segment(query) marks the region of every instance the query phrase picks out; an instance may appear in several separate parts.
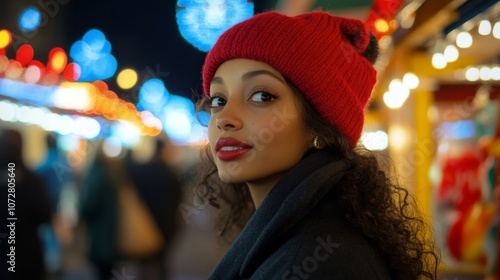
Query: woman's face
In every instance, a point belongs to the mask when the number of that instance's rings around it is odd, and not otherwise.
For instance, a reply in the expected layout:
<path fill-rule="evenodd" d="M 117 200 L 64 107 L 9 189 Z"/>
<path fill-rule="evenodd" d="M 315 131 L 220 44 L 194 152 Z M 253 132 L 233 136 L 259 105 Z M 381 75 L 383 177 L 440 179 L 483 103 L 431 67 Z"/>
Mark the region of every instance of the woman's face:
<path fill-rule="evenodd" d="M 277 180 L 287 171 L 299 162 L 305 151 L 311 147 L 313 137 L 307 133 L 299 111 L 298 101 L 294 93 L 280 73 L 269 65 L 262 62 L 246 59 L 234 59 L 225 62 L 217 70 L 211 83 L 210 89 L 211 105 L 211 117 L 208 127 L 209 143 L 221 180 L 228 183 L 264 183 Z"/>

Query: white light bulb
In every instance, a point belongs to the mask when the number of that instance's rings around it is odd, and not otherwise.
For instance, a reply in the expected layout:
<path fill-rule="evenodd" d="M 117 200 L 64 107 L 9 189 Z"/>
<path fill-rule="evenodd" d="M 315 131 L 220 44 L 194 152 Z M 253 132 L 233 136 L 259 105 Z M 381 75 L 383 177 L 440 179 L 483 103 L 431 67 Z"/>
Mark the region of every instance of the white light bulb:
<path fill-rule="evenodd" d="M 479 73 L 479 78 L 484 81 L 490 80 L 491 78 L 491 68 L 487 66 L 484 66 L 480 68 Z"/>
<path fill-rule="evenodd" d="M 496 66 L 491 69 L 491 79 L 496 81 L 500 80 L 500 67 Z"/>
<path fill-rule="evenodd" d="M 414 89 L 418 87 L 419 83 L 419 79 L 414 73 L 408 72 L 403 77 L 403 83 L 406 87 L 410 89 Z"/>
<path fill-rule="evenodd" d="M 459 52 L 457 48 L 453 45 L 449 45 L 445 48 L 444 52 L 444 56 L 447 62 L 453 62 L 457 60 L 459 56 Z"/>
<path fill-rule="evenodd" d="M 493 28 L 493 36 L 498 39 L 500 39 L 500 21 L 499 21 L 497 22 L 496 22 Z"/>
<path fill-rule="evenodd" d="M 407 87 L 402 84 L 400 80 L 396 79 L 395 79 L 390 83 L 389 88 L 391 89 L 385 93 L 384 94 L 383 99 L 386 106 L 392 109 L 397 109 L 401 107 L 409 96 L 410 91 Z"/>
<path fill-rule="evenodd" d="M 444 55 L 440 53 L 435 53 L 432 58 L 432 65 L 437 69 L 442 69 L 446 67 L 447 63 L 447 62 Z"/>
<path fill-rule="evenodd" d="M 468 69 L 467 68 L 465 75 L 466 79 L 469 81 L 477 81 L 479 78 L 479 69 L 475 68 L 476 67 L 472 67 Z"/>
<path fill-rule="evenodd" d="M 482 20 L 479 25 L 478 29 L 478 33 L 482 35 L 489 35 L 491 33 L 491 29 L 492 29 L 490 21 L 486 20 Z"/>
<path fill-rule="evenodd" d="M 460 32 L 457 36 L 456 41 L 457 46 L 461 48 L 468 48 L 472 45 L 473 41 L 472 37 L 469 32 L 463 31 L 464 32 Z"/>

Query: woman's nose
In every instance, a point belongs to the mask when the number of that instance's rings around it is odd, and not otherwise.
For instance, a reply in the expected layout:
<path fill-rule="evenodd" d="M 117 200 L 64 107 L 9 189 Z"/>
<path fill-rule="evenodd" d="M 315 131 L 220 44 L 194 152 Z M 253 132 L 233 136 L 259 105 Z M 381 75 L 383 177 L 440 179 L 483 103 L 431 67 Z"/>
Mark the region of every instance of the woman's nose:
<path fill-rule="evenodd" d="M 219 130 L 237 130 L 241 128 L 243 124 L 241 116 L 242 109 L 238 109 L 238 105 L 233 102 L 227 102 L 222 110 L 217 116 L 216 123 Z"/>

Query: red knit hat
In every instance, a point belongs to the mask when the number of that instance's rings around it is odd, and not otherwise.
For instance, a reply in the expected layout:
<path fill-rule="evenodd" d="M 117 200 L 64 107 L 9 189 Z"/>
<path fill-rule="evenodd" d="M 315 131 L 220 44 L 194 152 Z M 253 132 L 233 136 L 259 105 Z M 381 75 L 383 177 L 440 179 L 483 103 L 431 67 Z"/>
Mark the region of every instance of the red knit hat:
<path fill-rule="evenodd" d="M 300 90 L 322 116 L 347 136 L 351 147 L 355 147 L 360 137 L 364 121 L 364 110 L 376 81 L 376 72 L 371 63 L 362 54 L 370 43 L 370 33 L 362 21 L 335 16 L 325 12 L 316 11 L 292 17 L 275 12 L 267 12 L 259 14 L 232 27 L 221 35 L 206 57 L 202 72 L 204 94 L 209 95 L 210 83 L 218 67 L 227 60 L 238 58 L 246 58 L 267 63 L 278 71 Z"/>

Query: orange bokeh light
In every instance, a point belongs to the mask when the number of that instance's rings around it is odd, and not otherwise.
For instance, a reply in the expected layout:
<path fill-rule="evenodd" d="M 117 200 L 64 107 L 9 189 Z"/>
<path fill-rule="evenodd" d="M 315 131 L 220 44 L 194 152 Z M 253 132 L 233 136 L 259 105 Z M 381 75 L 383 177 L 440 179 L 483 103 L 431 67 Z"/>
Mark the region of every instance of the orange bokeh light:
<path fill-rule="evenodd" d="M 97 88 L 99 92 L 104 92 L 108 90 L 108 86 L 105 82 L 101 80 L 98 80 L 91 83 Z"/>
<path fill-rule="evenodd" d="M 376 30 L 381 33 L 385 33 L 389 31 L 389 25 L 387 21 L 383 19 L 380 18 L 376 20 L 374 24 Z"/>
<path fill-rule="evenodd" d="M 67 56 L 65 51 L 61 48 L 57 47 L 57 48 L 52 49 L 49 54 L 49 59 L 48 66 L 52 71 L 56 73 L 60 73 L 65 69 L 67 62 Z"/>

